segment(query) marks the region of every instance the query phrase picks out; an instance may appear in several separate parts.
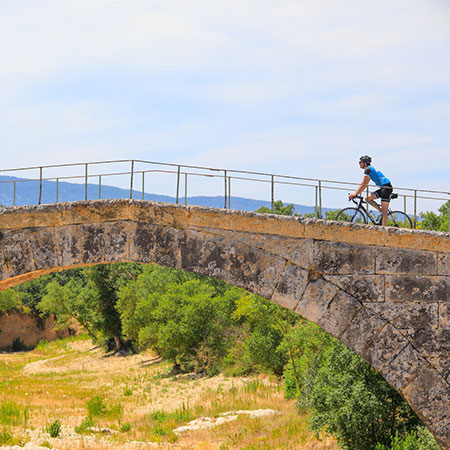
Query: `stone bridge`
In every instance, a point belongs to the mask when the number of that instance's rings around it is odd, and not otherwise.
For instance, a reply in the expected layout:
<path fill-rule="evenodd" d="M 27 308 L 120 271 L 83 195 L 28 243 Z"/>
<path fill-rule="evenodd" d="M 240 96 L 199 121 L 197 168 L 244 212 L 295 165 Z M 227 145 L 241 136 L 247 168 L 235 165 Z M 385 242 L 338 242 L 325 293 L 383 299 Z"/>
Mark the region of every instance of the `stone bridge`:
<path fill-rule="evenodd" d="M 5 209 L 0 212 L 0 291 L 52 271 L 101 263 L 126 262 L 153 263 L 191 271 L 217 278 L 269 299 L 300 314 L 340 340 L 374 367 L 408 402 L 435 436 L 443 449 L 450 450 L 450 234 L 375 227 L 198 207 L 190 207 L 133 200 L 105 200 Z"/>

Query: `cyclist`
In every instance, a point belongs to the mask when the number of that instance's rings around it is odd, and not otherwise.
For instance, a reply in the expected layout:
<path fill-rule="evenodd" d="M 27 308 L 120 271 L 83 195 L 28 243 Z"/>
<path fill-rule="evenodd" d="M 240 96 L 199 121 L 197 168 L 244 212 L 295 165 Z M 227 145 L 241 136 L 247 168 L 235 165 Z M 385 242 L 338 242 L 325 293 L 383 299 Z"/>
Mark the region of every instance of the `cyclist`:
<path fill-rule="evenodd" d="M 393 189 L 390 180 L 380 171 L 371 166 L 372 158 L 368 154 L 360 157 L 359 164 L 364 171 L 364 176 L 360 185 L 354 193 L 349 195 L 349 200 L 350 200 L 362 193 L 367 187 L 371 179 L 380 188 L 374 192 L 370 193 L 368 197 L 366 197 L 367 202 L 377 209 L 382 215 L 381 225 L 385 226 L 387 222 L 389 203 Z M 381 200 L 381 207 L 373 199 L 380 198 Z"/>

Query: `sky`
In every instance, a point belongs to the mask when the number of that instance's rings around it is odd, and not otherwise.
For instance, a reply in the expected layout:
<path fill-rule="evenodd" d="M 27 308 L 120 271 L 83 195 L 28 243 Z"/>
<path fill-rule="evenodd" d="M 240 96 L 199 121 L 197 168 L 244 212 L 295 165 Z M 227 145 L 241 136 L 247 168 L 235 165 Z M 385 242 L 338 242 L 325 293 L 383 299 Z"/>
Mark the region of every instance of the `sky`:
<path fill-rule="evenodd" d="M 0 127 L 2 168 L 115 159 L 139 159 L 357 182 L 363 177 L 357 161 L 362 154 L 372 155 L 374 166 L 382 170 L 398 186 L 450 191 L 450 2 L 443 0 L 195 0 L 0 0 Z"/>

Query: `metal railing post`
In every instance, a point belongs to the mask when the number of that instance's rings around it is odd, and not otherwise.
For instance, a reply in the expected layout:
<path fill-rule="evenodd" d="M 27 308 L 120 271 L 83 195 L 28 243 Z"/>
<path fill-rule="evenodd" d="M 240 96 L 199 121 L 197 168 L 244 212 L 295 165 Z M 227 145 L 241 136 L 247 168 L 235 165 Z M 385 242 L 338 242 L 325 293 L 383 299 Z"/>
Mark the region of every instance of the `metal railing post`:
<path fill-rule="evenodd" d="M 44 168 L 40 167 L 40 177 L 39 194 L 39 199 L 38 204 L 41 204 L 42 198 L 42 181 L 43 169 Z"/>
<path fill-rule="evenodd" d="M 322 218 L 322 187 L 321 182 L 319 179 L 318 185 L 319 203 L 319 218 Z"/>
<path fill-rule="evenodd" d="M 176 204 L 180 203 L 179 202 L 179 193 L 180 175 L 181 167 L 182 166 L 178 165 L 177 176 L 177 182 L 176 199 Z"/>
<path fill-rule="evenodd" d="M 366 199 L 370 198 L 369 197 L 370 192 L 369 191 L 369 187 L 367 184 L 366 191 Z M 367 211 L 369 212 L 371 204 L 370 206 L 370 203 L 368 201 L 368 199 L 366 204 L 367 206 Z"/>
<path fill-rule="evenodd" d="M 13 184 L 13 206 L 16 206 L 16 181 L 14 181 Z"/>
<path fill-rule="evenodd" d="M 231 206 L 231 177 L 228 177 L 228 209 L 231 209 L 230 204 Z"/>
<path fill-rule="evenodd" d="M 88 163 L 86 163 L 85 166 L 85 201 L 87 201 L 88 195 L 87 191 L 88 187 Z"/>
<path fill-rule="evenodd" d="M 274 175 L 271 175 L 271 212 L 274 213 Z"/>
<path fill-rule="evenodd" d="M 56 203 L 60 202 L 59 201 L 59 178 L 57 178 L 56 181 Z"/>
<path fill-rule="evenodd" d="M 404 212 L 406 215 L 407 211 L 407 202 L 406 195 L 404 195 Z"/>
<path fill-rule="evenodd" d="M 130 185 L 130 199 L 134 198 L 133 197 L 133 187 L 134 169 L 134 160 L 132 160 L 131 163 L 131 168 Z"/>
<path fill-rule="evenodd" d="M 224 170 L 224 208 L 227 209 L 227 170 Z"/>
<path fill-rule="evenodd" d="M 188 184 L 187 183 L 188 175 L 189 174 L 185 173 L 185 200 L 184 204 L 187 205 L 187 198 L 188 186 L 187 188 Z"/>
<path fill-rule="evenodd" d="M 101 188 L 102 184 L 101 183 L 102 177 L 103 176 L 99 175 L 99 199 L 101 199 Z"/>
<path fill-rule="evenodd" d="M 319 218 L 319 214 L 318 197 L 318 186 L 315 186 L 315 208 L 314 206 L 315 214 L 317 219 Z"/>
<path fill-rule="evenodd" d="M 145 190 L 144 191 L 145 183 L 145 171 L 143 171 L 142 174 L 142 200 L 144 200 Z"/>
<path fill-rule="evenodd" d="M 414 190 L 414 219 L 413 228 L 416 229 L 417 217 L 417 190 Z"/>

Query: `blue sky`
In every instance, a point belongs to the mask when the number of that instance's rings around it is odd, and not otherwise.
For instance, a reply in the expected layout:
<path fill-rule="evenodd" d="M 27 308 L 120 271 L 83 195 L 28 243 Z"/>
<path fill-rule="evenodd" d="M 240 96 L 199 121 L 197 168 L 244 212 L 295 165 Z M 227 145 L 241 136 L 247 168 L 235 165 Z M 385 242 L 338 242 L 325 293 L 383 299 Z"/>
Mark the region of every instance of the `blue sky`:
<path fill-rule="evenodd" d="M 362 177 L 357 161 L 361 154 L 372 154 L 375 166 L 383 170 L 397 186 L 450 190 L 450 3 L 446 0 L 294 0 L 198 0 L 189 3 L 184 0 L 0 0 L 0 124 L 2 168 L 90 160 L 139 158 L 151 160 L 282 173 L 300 176 L 355 181 Z"/>

